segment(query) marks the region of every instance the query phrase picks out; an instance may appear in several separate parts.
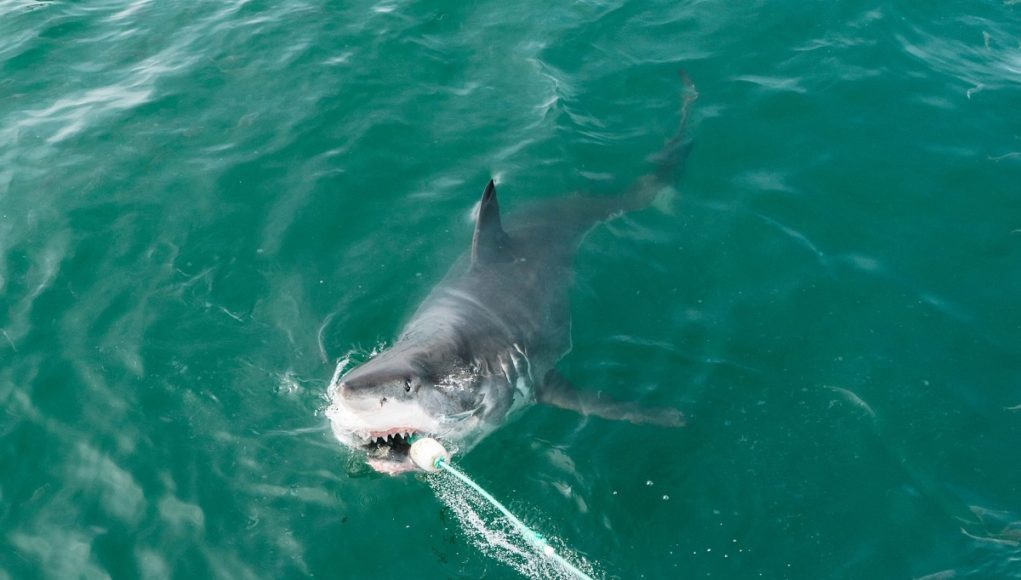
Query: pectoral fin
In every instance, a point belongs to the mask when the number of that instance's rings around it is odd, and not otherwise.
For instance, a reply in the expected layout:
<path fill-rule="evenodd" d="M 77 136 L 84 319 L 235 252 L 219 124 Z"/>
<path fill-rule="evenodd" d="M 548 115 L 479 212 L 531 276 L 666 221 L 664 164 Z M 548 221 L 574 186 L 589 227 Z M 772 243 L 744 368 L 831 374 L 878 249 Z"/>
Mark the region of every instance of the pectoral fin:
<path fill-rule="evenodd" d="M 538 402 L 588 415 L 614 420 L 626 420 L 636 424 L 649 424 L 670 427 L 680 427 L 686 424 L 685 416 L 677 409 L 665 407 L 643 407 L 634 402 L 620 402 L 602 394 L 578 390 L 556 370 L 552 370 L 546 374 L 543 384 L 536 394 Z"/>

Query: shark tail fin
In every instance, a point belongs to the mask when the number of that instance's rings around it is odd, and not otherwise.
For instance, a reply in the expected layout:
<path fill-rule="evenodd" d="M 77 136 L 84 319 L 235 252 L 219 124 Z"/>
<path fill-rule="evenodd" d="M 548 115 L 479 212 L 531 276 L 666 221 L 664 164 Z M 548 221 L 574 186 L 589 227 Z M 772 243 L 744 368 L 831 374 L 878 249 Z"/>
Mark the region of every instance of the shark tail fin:
<path fill-rule="evenodd" d="M 697 89 L 685 71 L 681 70 L 679 74 L 683 86 L 679 124 L 675 132 L 662 149 L 648 158 L 653 165 L 653 170 L 640 178 L 624 195 L 625 211 L 632 211 L 646 207 L 651 204 L 662 190 L 675 182 L 682 173 L 693 145 L 686 132 L 691 106 L 698 97 Z"/>
<path fill-rule="evenodd" d="M 683 170 L 692 145 L 687 133 L 687 129 L 691 106 L 697 98 L 698 94 L 693 83 L 685 72 L 681 71 L 680 76 L 683 85 L 681 94 L 680 121 L 675 132 L 660 150 L 647 158 L 653 167 L 623 193 L 609 196 L 577 196 L 573 199 L 566 200 L 562 203 L 573 210 L 563 212 L 574 217 L 582 232 L 594 223 L 606 220 L 618 214 L 639 210 L 650 206 L 664 190 L 676 183 Z"/>
<path fill-rule="evenodd" d="M 653 168 L 624 193 L 613 195 L 586 195 L 579 193 L 535 205 L 526 212 L 534 224 L 539 224 L 547 230 L 556 232 L 556 238 L 565 242 L 564 247 L 574 243 L 593 226 L 618 214 L 642 209 L 652 204 L 663 190 L 676 182 L 682 171 L 692 145 L 686 134 L 691 105 L 699 96 L 687 74 L 681 71 L 680 76 L 683 85 L 679 126 L 662 149 L 648 158 Z M 473 267 L 483 264 L 512 261 L 514 257 L 512 242 L 501 226 L 494 182 L 489 181 L 480 203 L 471 253 L 471 263 Z"/>

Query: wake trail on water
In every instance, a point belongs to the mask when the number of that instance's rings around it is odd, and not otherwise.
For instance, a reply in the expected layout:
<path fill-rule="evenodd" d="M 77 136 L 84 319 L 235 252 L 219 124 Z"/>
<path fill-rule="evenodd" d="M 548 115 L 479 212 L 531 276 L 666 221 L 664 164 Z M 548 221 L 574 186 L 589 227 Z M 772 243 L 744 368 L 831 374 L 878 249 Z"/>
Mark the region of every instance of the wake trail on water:
<path fill-rule="evenodd" d="M 426 479 L 436 496 L 454 515 L 464 535 L 479 552 L 512 568 L 525 577 L 573 580 L 576 576 L 542 553 L 533 542 L 509 521 L 479 493 L 466 484 L 447 474 L 437 474 Z M 574 552 L 556 537 L 545 537 L 545 541 L 561 555 L 591 577 L 602 577 L 591 562 Z"/>

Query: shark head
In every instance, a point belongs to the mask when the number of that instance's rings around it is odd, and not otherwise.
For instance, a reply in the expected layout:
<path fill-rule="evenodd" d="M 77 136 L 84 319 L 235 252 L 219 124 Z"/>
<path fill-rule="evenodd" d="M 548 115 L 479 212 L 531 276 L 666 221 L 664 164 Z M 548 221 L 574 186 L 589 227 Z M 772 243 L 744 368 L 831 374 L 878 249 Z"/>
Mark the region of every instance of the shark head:
<path fill-rule="evenodd" d="M 528 327 L 528 317 L 522 318 L 519 309 L 500 309 L 505 303 L 515 301 L 492 288 L 492 280 L 501 275 L 523 280 L 514 267 L 525 262 L 516 260 L 513 241 L 502 228 L 494 183 L 490 180 L 479 204 L 467 271 L 436 287 L 410 320 L 394 346 L 345 374 L 331 388 L 332 403 L 327 411 L 335 436 L 343 445 L 367 453 L 369 466 L 383 473 L 394 474 L 416 469 L 409 456 L 410 440 L 419 435 L 437 439 L 453 452 L 468 450 L 531 398 L 531 369 L 520 346 L 512 338 L 520 333 L 511 328 Z M 505 318 L 523 319 L 512 326 Z"/>
<path fill-rule="evenodd" d="M 378 472 L 394 475 L 416 469 L 409 456 L 410 444 L 414 437 L 428 436 L 437 439 L 452 451 L 466 451 L 489 432 L 500 397 L 495 395 L 500 390 L 491 388 L 492 378 L 467 364 L 439 365 L 430 362 L 428 353 L 395 347 L 344 374 L 331 390 L 331 404 L 327 411 L 335 437 L 349 449 L 367 454 L 367 464 Z"/>

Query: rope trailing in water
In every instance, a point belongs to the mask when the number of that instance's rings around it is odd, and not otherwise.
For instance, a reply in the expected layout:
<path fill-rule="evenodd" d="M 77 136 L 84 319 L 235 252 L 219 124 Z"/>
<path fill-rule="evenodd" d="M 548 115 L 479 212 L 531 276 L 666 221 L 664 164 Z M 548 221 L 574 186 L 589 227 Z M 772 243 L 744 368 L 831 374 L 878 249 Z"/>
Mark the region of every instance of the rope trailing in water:
<path fill-rule="evenodd" d="M 590 576 L 575 566 L 555 551 L 540 534 L 532 530 L 485 490 L 442 458 L 437 458 L 434 463 L 435 467 L 445 470 L 476 491 L 494 506 L 543 554 L 551 559 L 578 578 L 584 580 L 593 580 Z"/>

